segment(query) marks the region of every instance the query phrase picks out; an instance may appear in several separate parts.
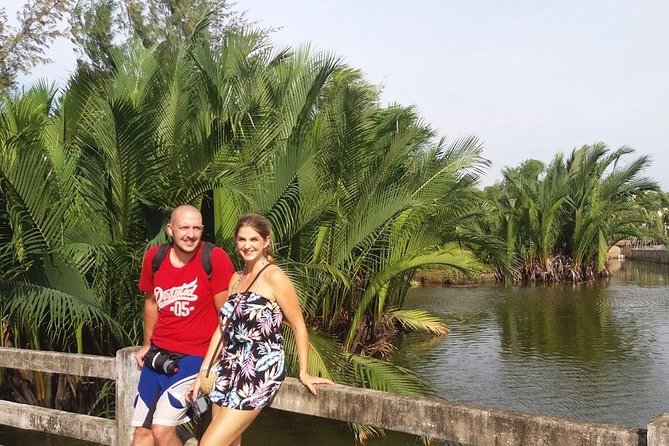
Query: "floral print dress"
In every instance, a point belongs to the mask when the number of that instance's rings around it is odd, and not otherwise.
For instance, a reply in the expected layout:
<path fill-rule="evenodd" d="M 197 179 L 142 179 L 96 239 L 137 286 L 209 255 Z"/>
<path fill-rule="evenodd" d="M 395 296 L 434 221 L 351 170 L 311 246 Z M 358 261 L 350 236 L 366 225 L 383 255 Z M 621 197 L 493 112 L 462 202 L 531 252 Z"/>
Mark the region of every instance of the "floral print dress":
<path fill-rule="evenodd" d="M 221 326 L 224 345 L 219 364 L 219 369 L 214 388 L 210 394 L 211 401 L 222 406 L 239 410 L 253 410 L 265 407 L 270 404 L 280 385 L 285 380 L 284 342 L 281 330 L 283 315 L 279 305 L 254 291 L 231 294 L 220 310 Z"/>

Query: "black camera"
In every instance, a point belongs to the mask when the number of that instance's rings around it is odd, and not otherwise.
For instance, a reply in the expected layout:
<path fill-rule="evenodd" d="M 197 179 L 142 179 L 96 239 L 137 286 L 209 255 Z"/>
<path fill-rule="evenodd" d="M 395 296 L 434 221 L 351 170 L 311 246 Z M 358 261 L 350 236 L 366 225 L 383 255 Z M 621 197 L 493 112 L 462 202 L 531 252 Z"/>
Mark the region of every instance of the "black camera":
<path fill-rule="evenodd" d="M 209 408 L 209 402 L 208 398 L 204 395 L 200 394 L 197 399 L 194 400 L 191 404 L 192 411 L 194 416 L 198 417 L 205 413 Z"/>
<path fill-rule="evenodd" d="M 152 344 L 143 358 L 145 364 L 155 371 L 163 373 L 167 375 L 172 375 L 178 372 L 179 368 L 178 365 L 178 361 L 181 355 L 171 352 L 164 351 Z"/>

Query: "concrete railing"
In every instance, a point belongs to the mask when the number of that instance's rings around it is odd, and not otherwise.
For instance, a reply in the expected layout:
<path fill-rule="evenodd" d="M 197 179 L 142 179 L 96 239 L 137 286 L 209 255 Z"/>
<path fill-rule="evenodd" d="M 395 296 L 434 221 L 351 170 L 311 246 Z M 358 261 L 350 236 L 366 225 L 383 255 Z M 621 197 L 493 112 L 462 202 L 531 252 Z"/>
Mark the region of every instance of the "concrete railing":
<path fill-rule="evenodd" d="M 31 430 L 46 432 L 107 445 L 122 445 L 116 439 L 118 428 L 116 421 L 90 416 L 70 413 L 57 410 L 0 400 L 0 424 Z M 0 367 L 11 368 L 116 380 L 117 388 L 117 402 L 119 388 L 124 387 L 117 365 L 119 362 L 117 358 L 86 355 L 81 355 L 6 348 L 0 348 Z"/>
<path fill-rule="evenodd" d="M 374 426 L 381 428 L 476 446 L 529 445 L 562 446 L 669 446 L 669 413 L 660 415 L 649 422 L 647 430 L 543 416 L 434 399 L 410 397 L 340 385 L 319 387 L 319 397 L 313 397 L 296 379 L 288 378 L 281 388 L 271 407 L 281 410 Z M 116 380 L 116 421 L 4 401 L 0 401 L 0 424 L 26 429 L 48 432 L 107 445 L 130 446 L 132 431 L 129 423 L 132 403 L 139 374 L 134 363 L 135 347 L 120 350 L 114 358 L 4 348 L 0 348 L 0 367 L 15 368 L 111 379 Z"/>
<path fill-rule="evenodd" d="M 627 258 L 635 260 L 639 260 L 657 263 L 661 263 L 665 264 L 669 263 L 669 250 L 663 245 L 653 245 L 655 246 L 641 247 L 626 246 L 621 249 L 621 253 Z"/>

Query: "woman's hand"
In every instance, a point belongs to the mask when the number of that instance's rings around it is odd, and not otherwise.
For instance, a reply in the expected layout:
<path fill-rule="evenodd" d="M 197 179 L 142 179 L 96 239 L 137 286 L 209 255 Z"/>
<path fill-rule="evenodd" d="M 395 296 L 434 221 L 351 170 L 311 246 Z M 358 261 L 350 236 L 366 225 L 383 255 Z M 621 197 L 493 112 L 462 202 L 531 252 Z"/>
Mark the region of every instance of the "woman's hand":
<path fill-rule="evenodd" d="M 328 379 L 319 377 L 315 377 L 304 371 L 300 371 L 299 378 L 302 383 L 313 395 L 317 395 L 317 391 L 315 385 L 318 384 L 325 384 L 332 385 L 335 383 Z"/>
<path fill-rule="evenodd" d="M 193 403 L 197 398 L 199 394 L 200 390 L 200 375 L 199 372 L 196 378 L 190 386 L 186 392 L 185 397 L 186 401 L 190 403 Z"/>

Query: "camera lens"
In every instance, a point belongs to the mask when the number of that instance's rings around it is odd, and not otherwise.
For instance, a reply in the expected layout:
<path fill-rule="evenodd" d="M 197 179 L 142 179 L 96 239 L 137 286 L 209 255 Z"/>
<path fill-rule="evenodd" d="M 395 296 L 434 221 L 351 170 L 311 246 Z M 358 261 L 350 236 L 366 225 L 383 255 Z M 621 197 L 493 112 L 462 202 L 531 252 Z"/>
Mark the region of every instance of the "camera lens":
<path fill-rule="evenodd" d="M 209 402 L 207 398 L 203 395 L 199 395 L 197 399 L 192 402 L 191 407 L 194 415 L 199 416 L 206 412 L 209 407 Z"/>

